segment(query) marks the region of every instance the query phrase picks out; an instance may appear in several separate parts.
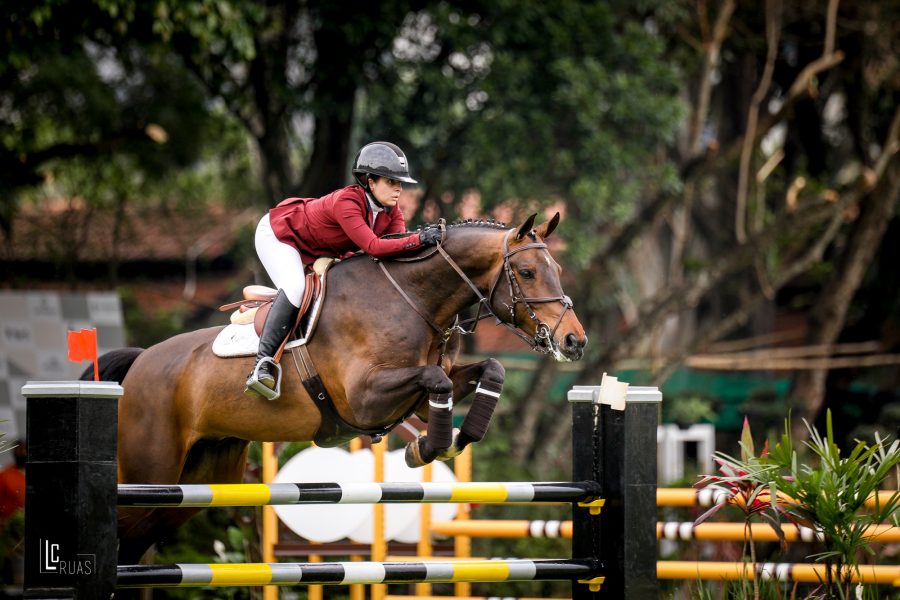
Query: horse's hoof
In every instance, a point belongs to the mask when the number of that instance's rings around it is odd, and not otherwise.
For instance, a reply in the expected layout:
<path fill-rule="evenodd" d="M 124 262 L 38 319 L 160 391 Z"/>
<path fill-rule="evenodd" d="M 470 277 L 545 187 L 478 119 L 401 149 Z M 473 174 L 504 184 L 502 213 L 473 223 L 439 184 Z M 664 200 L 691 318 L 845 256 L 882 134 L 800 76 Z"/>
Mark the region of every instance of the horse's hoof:
<path fill-rule="evenodd" d="M 424 466 L 425 463 L 422 459 L 419 448 L 418 439 L 407 444 L 405 454 L 405 459 L 406 465 L 410 468 L 418 468 Z"/>

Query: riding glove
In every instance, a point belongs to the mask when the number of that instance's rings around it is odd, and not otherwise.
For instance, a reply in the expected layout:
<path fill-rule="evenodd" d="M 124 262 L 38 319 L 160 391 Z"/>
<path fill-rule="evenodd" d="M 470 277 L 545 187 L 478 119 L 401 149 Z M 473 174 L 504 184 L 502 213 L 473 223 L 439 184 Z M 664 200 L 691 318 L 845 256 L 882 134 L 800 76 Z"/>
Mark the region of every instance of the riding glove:
<path fill-rule="evenodd" d="M 441 241 L 442 235 L 440 227 L 434 226 L 426 226 L 420 233 L 420 243 L 422 247 L 436 245 Z"/>

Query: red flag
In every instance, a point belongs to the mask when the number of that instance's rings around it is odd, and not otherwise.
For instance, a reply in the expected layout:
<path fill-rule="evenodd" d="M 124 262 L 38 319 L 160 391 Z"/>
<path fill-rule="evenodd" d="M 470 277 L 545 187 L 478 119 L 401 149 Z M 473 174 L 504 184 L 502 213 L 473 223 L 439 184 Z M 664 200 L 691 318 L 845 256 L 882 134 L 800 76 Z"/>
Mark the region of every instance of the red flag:
<path fill-rule="evenodd" d="M 68 332 L 68 360 L 75 362 L 89 360 L 93 362 L 94 366 L 94 380 L 99 382 L 99 375 L 97 361 L 97 349 L 96 328 L 89 329 L 83 329 L 79 332 L 71 331 Z"/>

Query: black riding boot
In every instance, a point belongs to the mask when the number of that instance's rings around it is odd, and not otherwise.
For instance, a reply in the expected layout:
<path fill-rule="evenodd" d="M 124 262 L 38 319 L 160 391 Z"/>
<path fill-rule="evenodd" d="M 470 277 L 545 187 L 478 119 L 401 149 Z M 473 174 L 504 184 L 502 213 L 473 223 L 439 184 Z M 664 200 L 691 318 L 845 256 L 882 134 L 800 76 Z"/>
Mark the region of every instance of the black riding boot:
<path fill-rule="evenodd" d="M 252 396 L 261 395 L 271 400 L 278 399 L 276 376 L 273 372 L 276 368 L 273 358 L 281 344 L 287 336 L 296 319 L 298 308 L 294 307 L 287 298 L 283 290 L 279 290 L 268 313 L 260 338 L 256 363 L 247 380 L 245 393 Z M 266 389 L 261 389 L 263 385 Z"/>

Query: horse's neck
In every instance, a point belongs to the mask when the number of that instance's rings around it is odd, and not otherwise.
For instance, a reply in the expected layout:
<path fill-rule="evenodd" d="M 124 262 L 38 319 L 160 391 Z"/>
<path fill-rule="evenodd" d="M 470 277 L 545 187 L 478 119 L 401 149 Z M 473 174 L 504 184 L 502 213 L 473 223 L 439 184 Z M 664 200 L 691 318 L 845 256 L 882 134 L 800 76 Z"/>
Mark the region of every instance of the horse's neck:
<path fill-rule="evenodd" d="M 433 315 L 437 323 L 448 324 L 456 314 L 478 302 L 478 297 L 468 284 L 438 252 L 431 259 L 418 263 L 411 263 L 414 267 L 408 275 L 412 289 L 422 290 L 420 301 L 423 307 Z M 468 235 L 456 235 L 449 238 L 444 248 L 454 261 L 484 296 L 488 296 L 490 284 L 497 271 L 499 264 L 502 240 L 497 236 L 487 235 L 491 233 L 503 233 L 486 231 L 477 236 L 474 232 L 463 232 Z"/>

